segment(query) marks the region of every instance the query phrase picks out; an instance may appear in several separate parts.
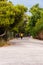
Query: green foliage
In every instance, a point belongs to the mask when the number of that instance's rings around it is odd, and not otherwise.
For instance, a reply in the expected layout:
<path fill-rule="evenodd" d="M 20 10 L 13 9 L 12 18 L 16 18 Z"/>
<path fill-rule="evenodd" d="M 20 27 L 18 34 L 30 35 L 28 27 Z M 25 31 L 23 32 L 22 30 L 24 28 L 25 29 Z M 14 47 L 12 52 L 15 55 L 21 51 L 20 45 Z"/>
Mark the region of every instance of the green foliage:
<path fill-rule="evenodd" d="M 14 22 L 14 17 L 15 15 L 13 9 L 14 11 L 14 9 L 13 5 L 9 2 L 8 2 L 5 0 L 4 0 L 0 2 L 0 26 L 6 26 L 4 27 L 8 26 Z"/>
<path fill-rule="evenodd" d="M 36 32 L 38 33 L 43 30 L 43 14 L 42 17 L 39 19 L 38 20 L 34 28 L 35 28 Z"/>
<path fill-rule="evenodd" d="M 28 26 L 29 30 L 28 30 L 33 37 L 38 36 L 38 35 L 43 29 L 43 8 L 40 8 L 38 4 L 34 5 L 30 10 L 30 11 L 32 14 L 32 15 L 29 22 Z"/>
<path fill-rule="evenodd" d="M 20 25 L 23 21 L 25 12 L 27 11 L 27 7 L 26 7 L 22 5 L 18 5 L 14 6 L 12 3 L 12 2 L 5 0 L 0 0 L 0 27 L 4 27 L 6 29 L 4 30 L 9 30 L 9 29 L 14 31 L 15 29 L 17 31 L 19 25 L 20 27 Z"/>
<path fill-rule="evenodd" d="M 40 19 L 41 15 L 41 11 L 38 4 L 34 5 L 30 10 L 30 11 L 32 14 L 30 22 L 32 22 L 29 24 L 33 27 L 34 27 L 38 19 Z"/>

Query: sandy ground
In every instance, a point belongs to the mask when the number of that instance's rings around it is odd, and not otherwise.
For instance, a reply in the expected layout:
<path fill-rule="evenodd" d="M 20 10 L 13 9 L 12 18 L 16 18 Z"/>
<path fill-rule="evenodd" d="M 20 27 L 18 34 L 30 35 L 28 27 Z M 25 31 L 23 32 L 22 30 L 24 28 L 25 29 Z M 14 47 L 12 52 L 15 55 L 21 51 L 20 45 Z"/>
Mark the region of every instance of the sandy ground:
<path fill-rule="evenodd" d="M 21 40 L 20 38 L 11 40 L 9 42 L 13 44 L 12 46 L 2 47 L 0 47 L 0 65 L 43 65 L 43 41 L 38 40 L 30 38 L 26 37 L 28 38 L 24 38 Z"/>

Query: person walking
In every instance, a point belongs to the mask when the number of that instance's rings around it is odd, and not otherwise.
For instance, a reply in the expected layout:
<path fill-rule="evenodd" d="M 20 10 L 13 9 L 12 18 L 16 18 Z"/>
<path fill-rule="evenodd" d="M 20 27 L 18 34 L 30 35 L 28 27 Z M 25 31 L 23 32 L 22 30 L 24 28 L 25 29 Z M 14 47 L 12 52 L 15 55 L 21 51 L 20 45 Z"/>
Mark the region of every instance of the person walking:
<path fill-rule="evenodd" d="M 23 33 L 20 34 L 21 40 L 23 37 Z"/>

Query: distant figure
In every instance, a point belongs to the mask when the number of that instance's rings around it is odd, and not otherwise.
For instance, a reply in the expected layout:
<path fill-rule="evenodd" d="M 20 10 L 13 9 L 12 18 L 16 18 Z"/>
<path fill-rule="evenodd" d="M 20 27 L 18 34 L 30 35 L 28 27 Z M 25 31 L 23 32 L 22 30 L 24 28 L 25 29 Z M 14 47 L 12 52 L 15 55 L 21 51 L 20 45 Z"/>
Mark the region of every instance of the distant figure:
<path fill-rule="evenodd" d="M 17 39 L 18 37 L 19 39 L 19 34 L 18 33 L 15 35 Z"/>
<path fill-rule="evenodd" d="M 23 33 L 20 34 L 21 40 L 23 37 Z"/>

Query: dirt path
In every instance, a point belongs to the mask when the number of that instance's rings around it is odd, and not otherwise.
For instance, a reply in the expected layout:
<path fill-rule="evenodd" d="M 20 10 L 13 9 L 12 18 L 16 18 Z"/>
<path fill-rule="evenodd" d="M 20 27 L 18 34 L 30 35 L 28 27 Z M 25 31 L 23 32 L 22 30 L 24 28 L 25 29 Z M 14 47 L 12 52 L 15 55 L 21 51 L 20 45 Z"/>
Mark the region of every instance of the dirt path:
<path fill-rule="evenodd" d="M 43 65 L 43 41 L 37 40 L 35 38 L 35 40 L 31 38 L 23 38 L 22 41 L 19 37 L 19 39 L 16 39 L 10 40 L 10 43 L 14 44 L 14 45 L 6 47 L 1 47 L 0 50 L 0 65 Z"/>

